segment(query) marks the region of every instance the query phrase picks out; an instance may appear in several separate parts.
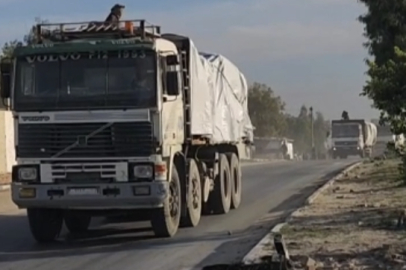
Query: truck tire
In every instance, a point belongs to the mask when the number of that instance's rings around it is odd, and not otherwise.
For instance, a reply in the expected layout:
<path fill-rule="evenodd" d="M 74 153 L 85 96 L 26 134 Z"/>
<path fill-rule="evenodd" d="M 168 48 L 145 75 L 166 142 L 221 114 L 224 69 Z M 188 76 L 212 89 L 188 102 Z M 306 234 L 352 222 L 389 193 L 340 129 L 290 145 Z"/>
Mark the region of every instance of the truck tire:
<path fill-rule="evenodd" d="M 163 208 L 156 209 L 155 211 L 152 211 L 151 222 L 152 228 L 154 232 L 157 237 L 171 237 L 175 235 L 179 227 L 181 214 L 181 185 L 180 180 L 176 166 L 174 164 L 172 171 L 171 176 L 169 180 L 169 186 L 168 195 L 165 201 Z"/>
<path fill-rule="evenodd" d="M 238 157 L 235 153 L 228 153 L 227 155 L 229 163 L 230 168 L 231 186 L 231 209 L 237 209 L 239 206 L 241 202 L 242 190 L 241 169 Z"/>
<path fill-rule="evenodd" d="M 231 203 L 231 179 L 229 163 L 225 154 L 219 154 L 219 171 L 214 182 L 214 188 L 210 197 L 209 202 L 210 208 L 214 214 L 225 214 L 230 211 Z"/>
<path fill-rule="evenodd" d="M 90 225 L 91 221 L 91 216 L 87 215 L 79 215 L 74 213 L 70 211 L 69 211 L 65 213 L 64 218 L 64 222 L 66 226 L 70 233 L 82 233 L 87 231 Z"/>
<path fill-rule="evenodd" d="M 188 188 L 186 196 L 187 207 L 186 216 L 182 218 L 181 223 L 182 227 L 196 227 L 199 223 L 201 217 L 202 211 L 202 192 L 200 174 L 198 167 L 194 159 L 190 159 L 189 162 L 188 183 L 187 188 Z"/>
<path fill-rule="evenodd" d="M 39 243 L 46 243 L 55 241 L 59 235 L 61 231 L 63 223 L 63 212 L 58 209 L 48 209 L 32 208 L 28 208 L 27 213 L 30 229 L 31 232 L 35 240 Z"/>

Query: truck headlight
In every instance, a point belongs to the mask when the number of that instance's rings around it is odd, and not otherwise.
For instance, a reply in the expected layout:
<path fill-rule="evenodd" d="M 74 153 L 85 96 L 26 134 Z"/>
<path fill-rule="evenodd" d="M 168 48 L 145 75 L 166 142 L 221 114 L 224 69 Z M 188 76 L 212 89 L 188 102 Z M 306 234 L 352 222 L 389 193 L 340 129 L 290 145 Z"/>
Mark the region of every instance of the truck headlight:
<path fill-rule="evenodd" d="M 23 167 L 18 169 L 18 179 L 24 181 L 32 181 L 37 180 L 38 176 L 38 172 L 36 167 Z"/>
<path fill-rule="evenodd" d="M 134 178 L 151 179 L 152 179 L 154 174 L 153 169 L 154 168 L 150 165 L 135 165 L 133 168 L 133 174 Z"/>

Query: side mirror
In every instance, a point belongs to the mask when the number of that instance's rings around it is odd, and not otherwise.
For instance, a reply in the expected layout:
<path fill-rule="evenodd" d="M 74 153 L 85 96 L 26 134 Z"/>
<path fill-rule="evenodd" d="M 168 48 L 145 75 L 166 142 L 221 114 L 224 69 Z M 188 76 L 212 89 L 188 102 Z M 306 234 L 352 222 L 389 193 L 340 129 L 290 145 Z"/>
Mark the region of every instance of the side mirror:
<path fill-rule="evenodd" d="M 179 93 L 178 74 L 178 72 L 176 71 L 168 71 L 166 74 L 166 78 L 167 94 L 173 96 L 177 96 Z"/>
<path fill-rule="evenodd" d="M 0 72 L 1 76 L 0 81 L 1 79 L 0 90 L 0 96 L 3 100 L 4 99 L 10 98 L 11 84 L 11 63 L 9 62 L 2 62 L 0 65 Z"/>
<path fill-rule="evenodd" d="M 166 62 L 167 66 L 173 66 L 179 64 L 179 60 L 177 55 L 170 55 L 166 56 Z"/>

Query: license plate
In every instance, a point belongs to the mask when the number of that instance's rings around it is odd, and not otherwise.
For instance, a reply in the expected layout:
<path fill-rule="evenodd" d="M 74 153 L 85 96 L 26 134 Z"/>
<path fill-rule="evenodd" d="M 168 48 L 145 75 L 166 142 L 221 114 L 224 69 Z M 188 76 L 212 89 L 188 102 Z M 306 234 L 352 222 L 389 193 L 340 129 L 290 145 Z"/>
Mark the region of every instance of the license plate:
<path fill-rule="evenodd" d="M 97 195 L 99 194 L 99 190 L 96 188 L 70 188 L 68 192 L 68 194 L 74 196 L 91 195 Z"/>

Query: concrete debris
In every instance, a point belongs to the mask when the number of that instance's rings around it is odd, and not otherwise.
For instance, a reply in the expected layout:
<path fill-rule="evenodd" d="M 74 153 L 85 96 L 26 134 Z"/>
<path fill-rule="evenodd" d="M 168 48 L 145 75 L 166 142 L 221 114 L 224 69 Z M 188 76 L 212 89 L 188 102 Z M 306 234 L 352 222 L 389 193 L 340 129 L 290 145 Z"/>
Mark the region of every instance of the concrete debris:
<path fill-rule="evenodd" d="M 309 257 L 307 257 L 307 261 L 305 267 L 306 270 L 316 270 L 317 265 L 316 261 Z"/>

